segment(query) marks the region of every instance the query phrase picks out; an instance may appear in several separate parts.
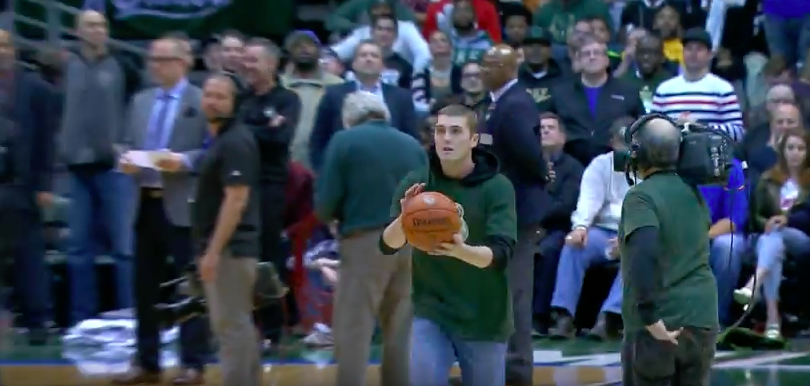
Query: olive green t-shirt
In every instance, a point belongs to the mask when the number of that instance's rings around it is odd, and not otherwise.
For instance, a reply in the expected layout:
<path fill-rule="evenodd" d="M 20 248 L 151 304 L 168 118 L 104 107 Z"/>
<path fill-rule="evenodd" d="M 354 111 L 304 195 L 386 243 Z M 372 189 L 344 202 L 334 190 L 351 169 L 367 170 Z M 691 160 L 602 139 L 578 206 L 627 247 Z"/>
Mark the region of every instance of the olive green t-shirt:
<path fill-rule="evenodd" d="M 709 240 L 708 232 L 711 222 L 709 210 L 696 187 L 689 186 L 676 173 L 658 173 L 632 187 L 625 196 L 619 228 L 620 247 L 624 247 L 628 237 L 636 230 L 645 227 L 655 227 L 658 231 L 658 240 L 650 240 L 645 242 L 658 243 L 659 256 L 648 256 L 658 260 L 656 274 L 656 285 L 653 299 L 655 320 L 662 320 L 669 330 L 686 326 L 715 329 L 719 326 L 716 283 L 709 264 Z M 641 330 L 645 328 L 637 311 L 637 303 L 632 280 L 630 276 L 630 260 L 621 259 L 621 273 L 624 281 L 622 315 L 625 333 Z"/>

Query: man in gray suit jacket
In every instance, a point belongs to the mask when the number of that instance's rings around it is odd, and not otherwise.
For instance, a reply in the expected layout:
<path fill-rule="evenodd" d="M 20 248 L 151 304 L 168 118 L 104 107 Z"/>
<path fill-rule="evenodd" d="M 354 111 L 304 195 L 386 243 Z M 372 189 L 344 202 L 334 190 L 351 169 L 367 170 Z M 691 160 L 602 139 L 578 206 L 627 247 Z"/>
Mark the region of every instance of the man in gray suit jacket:
<path fill-rule="evenodd" d="M 137 186 L 137 212 L 133 217 L 136 236 L 135 250 L 134 289 L 138 327 L 137 336 L 137 359 L 129 372 L 114 380 L 118 385 L 148 384 L 160 382 L 160 321 L 154 307 L 159 301 L 159 288 L 161 280 L 170 276 L 165 273 L 167 258 L 171 256 L 175 269 L 182 272 L 193 260 L 189 212 L 191 199 L 194 195 L 195 178 L 192 169 L 201 153 L 207 135 L 205 119 L 199 109 L 203 91 L 186 80 L 188 53 L 180 39 L 168 37 L 153 42 L 148 59 L 151 74 L 158 86 L 141 92 L 133 99 L 129 114 L 127 140 L 131 151 L 156 151 L 163 154 L 156 162 L 157 169 L 135 166 L 132 153 L 125 153 L 120 160 L 122 171 L 133 176 Z M 181 371 L 173 381 L 175 385 L 202 384 L 202 377 L 208 350 L 206 323 L 198 317 L 184 322 L 180 327 Z"/>

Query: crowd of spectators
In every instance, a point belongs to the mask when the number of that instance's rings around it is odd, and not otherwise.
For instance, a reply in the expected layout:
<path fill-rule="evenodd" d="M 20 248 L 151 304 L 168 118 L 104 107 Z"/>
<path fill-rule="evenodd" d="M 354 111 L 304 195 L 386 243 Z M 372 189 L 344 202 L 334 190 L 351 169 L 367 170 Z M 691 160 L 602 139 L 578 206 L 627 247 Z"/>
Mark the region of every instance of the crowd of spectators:
<path fill-rule="evenodd" d="M 548 0 L 502 1 L 479 0 L 389 1 L 353 0 L 344 2 L 327 18 L 328 39 L 304 30 L 290 32 L 282 46 L 286 56 L 277 74 L 280 84 L 298 94 L 302 108 L 290 145 L 291 166 L 305 179 L 318 175 L 331 135 L 343 129 L 342 100 L 358 89 L 381 96 L 390 111 L 391 125 L 422 140 L 429 148 L 434 115 L 443 107 L 457 102 L 469 106 L 485 120 L 491 99 L 481 80 L 483 54 L 497 44 L 508 44 L 519 50 L 522 61 L 517 80 L 530 94 L 540 110 L 537 135 L 555 179 L 545 187 L 549 205 L 543 209 L 543 236 L 538 245 L 534 297 L 536 332 L 563 339 L 575 337 L 578 327 L 588 327 L 588 335 L 602 340 L 620 333 L 621 277 L 615 276 L 593 324 L 576 320 L 580 296 L 591 267 L 602 275 L 616 275 L 616 234 L 623 198 L 629 187 L 624 175 L 613 171 L 611 152 L 624 146 L 620 135 L 633 119 L 647 112 L 659 112 L 681 122 L 698 122 L 728 133 L 738 143 L 737 162 L 727 187 L 699 188 L 712 213 L 710 264 L 717 279 L 721 324 L 734 324 L 739 309 L 761 294 L 765 305 L 765 335 L 776 340 L 782 336 L 781 321 L 786 312 L 810 315 L 800 308 L 780 307 L 779 297 L 789 297 L 781 283 L 803 273 L 792 266 L 810 266 L 810 160 L 807 153 L 810 124 L 810 64 L 802 66 L 810 57 L 810 3 L 797 0 L 698 1 L 694 0 Z M 157 60 L 182 60 L 190 83 L 199 85 L 213 71 L 227 70 L 240 74 L 250 57 L 244 55 L 246 40 L 235 27 L 202 43 L 196 58 L 135 58 L 113 52 L 104 63 L 113 72 L 72 65 L 76 52 L 49 51 L 36 54 L 37 69 L 61 123 L 55 121 L 63 155 L 96 135 L 118 135 L 101 131 L 120 125 L 114 112 L 125 111 L 134 93 L 153 84 L 144 65 Z M 70 168 L 71 158 L 57 161 L 68 165 L 66 188 L 46 205 L 51 212 L 61 197 L 71 202 L 64 220 L 70 233 L 65 248 L 70 269 L 70 325 L 98 314 L 92 265 L 100 249 L 90 222 L 105 223 L 108 243 L 104 247 L 118 267 L 118 308 L 131 307 L 132 226 L 125 213 L 134 199 L 125 177 L 111 168 L 108 173 L 87 175 Z M 45 265 L 20 262 L 16 282 L 25 322 L 35 341 L 48 318 L 48 299 L 36 283 Z M 316 275 L 326 291 L 340 278 L 335 245 L 314 239 L 304 267 L 324 273 Z M 106 19 L 77 25 L 81 37 L 99 47 L 106 43 Z M 83 83 L 97 83 L 120 82 L 87 102 Z M 10 39 L 0 43 L 1 60 L 13 62 Z M 100 112 L 110 122 L 89 125 L 87 117 L 98 120 Z M 0 108 L 10 104 L 11 98 L 0 98 Z M 287 221 L 288 226 L 305 216 L 298 215 Z M 328 240 L 335 232 L 324 231 Z"/>

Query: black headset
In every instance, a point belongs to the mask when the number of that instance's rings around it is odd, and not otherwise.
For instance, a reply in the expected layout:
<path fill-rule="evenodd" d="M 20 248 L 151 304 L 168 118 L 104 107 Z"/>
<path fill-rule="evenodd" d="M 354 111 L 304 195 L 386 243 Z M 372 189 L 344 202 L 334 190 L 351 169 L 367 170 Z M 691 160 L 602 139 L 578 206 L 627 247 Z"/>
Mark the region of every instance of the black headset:
<path fill-rule="evenodd" d="M 678 124 L 668 116 L 660 113 L 652 113 L 644 115 L 631 124 L 624 132 L 624 141 L 629 144 L 629 148 L 631 167 L 636 173 L 640 164 L 644 164 L 646 166 L 660 166 L 658 165 L 650 165 L 646 148 L 635 138 L 636 134 L 640 132 L 647 123 L 655 119 L 662 119 L 673 124 L 673 126 L 678 127 Z"/>

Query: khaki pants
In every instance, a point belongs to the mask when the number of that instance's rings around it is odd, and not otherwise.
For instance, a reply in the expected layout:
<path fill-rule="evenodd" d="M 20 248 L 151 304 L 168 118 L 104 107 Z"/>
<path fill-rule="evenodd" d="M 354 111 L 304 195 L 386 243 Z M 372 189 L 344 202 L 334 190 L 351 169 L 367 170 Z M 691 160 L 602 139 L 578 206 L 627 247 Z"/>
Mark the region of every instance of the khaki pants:
<path fill-rule="evenodd" d="M 371 340 L 378 320 L 383 336 L 383 347 L 381 371 L 381 386 L 409 386 L 409 347 L 412 323 L 411 284 L 411 258 L 409 249 L 388 257 L 380 252 L 378 243 L 382 229 L 360 233 L 343 238 L 340 242 L 340 254 L 341 262 L 335 300 L 333 319 L 333 334 L 335 345 L 335 357 L 337 365 L 337 386 L 358 386 L 365 385 L 366 368 L 369 360 Z"/>
<path fill-rule="evenodd" d="M 212 329 L 218 341 L 219 347 L 219 358 L 222 376 L 222 384 L 228 386 L 259 386 L 261 382 L 262 370 L 258 336 L 253 321 L 253 294 L 258 258 L 234 257 L 226 252 L 220 259 L 215 282 L 204 284 L 205 295 L 207 300 Z"/>

